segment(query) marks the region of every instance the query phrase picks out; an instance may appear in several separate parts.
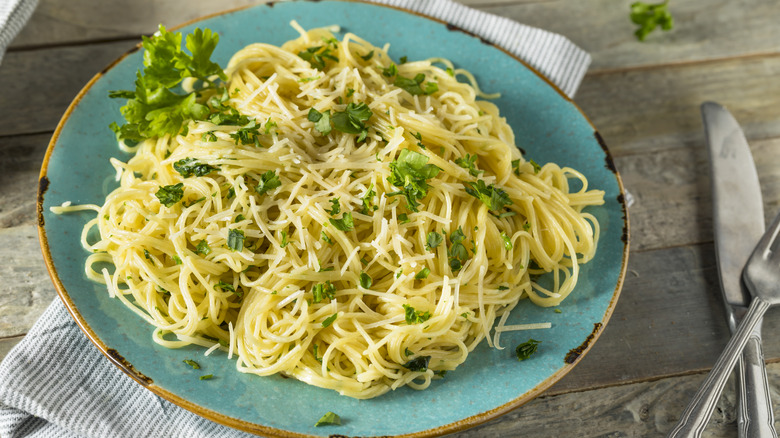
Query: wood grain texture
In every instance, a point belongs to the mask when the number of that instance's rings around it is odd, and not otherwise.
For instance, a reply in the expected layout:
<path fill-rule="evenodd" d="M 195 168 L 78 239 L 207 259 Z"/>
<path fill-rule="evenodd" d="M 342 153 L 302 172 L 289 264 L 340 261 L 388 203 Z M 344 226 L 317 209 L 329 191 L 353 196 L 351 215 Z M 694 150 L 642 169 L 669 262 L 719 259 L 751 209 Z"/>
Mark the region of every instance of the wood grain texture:
<path fill-rule="evenodd" d="M 775 0 L 692 0 L 672 3 L 671 8 L 677 22 L 674 31 L 653 33 L 645 43 L 637 42 L 633 34 L 635 27 L 628 18 L 629 7 L 633 0 L 535 0 L 460 0 L 472 7 L 565 35 L 593 55 L 593 69 L 633 68 L 668 63 L 687 63 L 757 54 L 776 53 L 780 50 L 780 27 L 776 26 Z M 153 32 L 159 23 L 175 25 L 219 11 L 265 2 L 261 0 L 229 0 L 218 2 L 207 0 L 168 0 L 164 2 L 122 2 L 119 8 L 115 3 L 75 0 L 65 3 L 54 0 L 41 0 L 35 14 L 14 42 L 13 48 L 124 38 L 133 38 Z M 90 14 L 81 13 L 88 7 Z"/>
<path fill-rule="evenodd" d="M 562 437 L 587 438 L 640 438 L 665 436 L 675 425 L 682 411 L 705 378 L 706 374 L 697 374 L 554 396 L 545 395 L 509 413 L 483 425 L 451 436 L 459 438 L 494 438 L 513 437 L 536 438 Z M 732 438 L 737 436 L 736 415 L 736 399 L 733 385 L 729 382 L 702 437 L 709 438 Z M 780 400 L 780 364 L 769 364 L 768 375 L 773 400 Z M 780 404 L 774 403 L 775 419 L 780 418 Z"/>
<path fill-rule="evenodd" d="M 25 336 L 13 336 L 15 337 L 0 338 L 0 362 L 2 362 L 3 358 L 8 355 L 12 348 L 20 342 Z"/>
<path fill-rule="evenodd" d="M 0 265 L 0 329 L 0 338 L 25 334 L 56 295 L 51 281 L 47 273 L 38 244 L 37 233 L 35 226 L 26 225 L 16 227 L 0 229 L 0 248 L 3 248 L 4 260 Z"/>

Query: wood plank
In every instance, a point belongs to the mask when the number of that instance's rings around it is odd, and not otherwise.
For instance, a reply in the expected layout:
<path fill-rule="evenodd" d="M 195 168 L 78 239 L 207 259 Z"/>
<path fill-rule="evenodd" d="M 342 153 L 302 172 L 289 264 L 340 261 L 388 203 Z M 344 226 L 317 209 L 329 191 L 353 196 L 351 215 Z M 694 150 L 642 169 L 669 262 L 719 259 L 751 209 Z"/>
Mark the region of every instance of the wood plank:
<path fill-rule="evenodd" d="M 16 227 L 0 229 L 0 248 L 13 248 L 4 252 L 4 261 L 0 265 L 0 329 L 0 338 L 24 335 L 49 305 L 56 295 L 54 288 L 46 270 L 38 243 L 36 226 L 26 225 Z"/>
<path fill-rule="evenodd" d="M 515 20 L 565 35 L 593 56 L 592 70 L 635 68 L 662 64 L 687 63 L 757 54 L 777 53 L 780 49 L 780 29 L 777 25 L 779 11 L 775 0 L 752 0 L 737 2 L 725 0 L 692 0 L 681 2 L 672 2 L 669 7 L 675 19 L 675 28 L 668 32 L 657 31 L 649 36 L 645 42 L 638 42 L 633 34 L 636 27 L 629 20 L 630 1 L 598 0 L 589 1 L 573 0 L 560 0 L 552 2 L 514 5 L 502 5 L 480 8 Z"/>
<path fill-rule="evenodd" d="M 0 187 L 3 187 L 3 192 L 0 198 L 0 228 L 5 228 L 22 225 L 35 225 L 36 221 L 35 215 L 38 180 L 41 165 L 51 134 L 40 134 L 11 137 L 0 142 Z"/>
<path fill-rule="evenodd" d="M 704 140 L 699 107 L 704 100 L 716 101 L 729 108 L 743 128 L 749 140 L 776 137 L 780 136 L 780 108 L 777 104 L 780 82 L 776 80 L 780 73 L 780 56 L 770 56 L 748 59 L 729 60 L 703 64 L 664 67 L 606 74 L 589 74 L 584 80 L 575 100 L 599 130 L 614 155 L 645 153 L 693 145 L 700 148 Z"/>
<path fill-rule="evenodd" d="M 128 41 L 82 46 L 45 49 L 6 53 L 0 68 L 0 82 L 15 85 L 6 87 L 0 98 L 0 105 L 7 109 L 0 118 L 0 136 L 46 132 L 53 131 L 71 101 L 93 76 L 123 54 L 135 46 L 135 41 Z"/>
<path fill-rule="evenodd" d="M 675 425 L 681 413 L 705 378 L 705 374 L 697 374 L 559 395 L 544 395 L 509 413 L 483 425 L 450 436 L 460 438 L 501 438 L 506 437 L 547 438 L 552 436 L 571 437 L 628 437 L 632 438 L 665 436 Z M 737 436 L 736 411 L 736 398 L 733 385 L 729 384 L 717 404 L 703 436 L 709 438 L 732 438 Z M 780 418 L 780 393 L 777 389 L 780 385 L 780 364 L 769 364 L 768 377 L 772 395 L 775 418 Z"/>
<path fill-rule="evenodd" d="M 25 336 L 14 336 L 16 337 L 0 338 L 0 363 L 6 357 L 12 348 L 20 342 Z"/>
<path fill-rule="evenodd" d="M 780 49 L 780 30 L 777 26 L 778 12 L 774 0 L 747 0 L 742 2 L 701 0 L 672 3 L 670 7 L 677 23 L 672 32 L 652 34 L 645 43 L 637 42 L 633 34 L 635 27 L 628 18 L 630 1 L 617 3 L 613 0 L 594 0 L 586 2 L 579 0 L 530 1 L 512 0 L 461 0 L 467 5 L 521 22 L 563 34 L 593 55 L 593 70 L 646 66 L 662 63 L 691 62 L 742 56 L 759 53 L 777 53 Z M 227 0 L 220 2 L 201 0 L 138 1 L 125 4 L 120 8 L 108 3 L 91 0 L 74 0 L 66 4 L 55 0 L 42 0 L 28 25 L 15 40 L 12 49 L 53 44 L 75 43 L 122 38 L 133 38 L 153 32 L 159 23 L 175 25 L 209 14 L 246 5 L 263 3 L 263 0 Z M 78 13 L 88 9 L 90 14 Z"/>
<path fill-rule="evenodd" d="M 631 249 L 636 251 L 709 242 L 713 241 L 712 218 L 712 200 L 710 184 L 709 163 L 702 132 L 699 144 L 693 142 L 674 149 L 638 155 L 627 155 L 616 157 L 615 163 L 622 176 L 625 187 L 636 201 L 629 211 L 631 226 Z M 752 141 L 751 149 L 756 162 L 764 200 L 766 222 L 770 223 L 780 208 L 780 138 Z"/>

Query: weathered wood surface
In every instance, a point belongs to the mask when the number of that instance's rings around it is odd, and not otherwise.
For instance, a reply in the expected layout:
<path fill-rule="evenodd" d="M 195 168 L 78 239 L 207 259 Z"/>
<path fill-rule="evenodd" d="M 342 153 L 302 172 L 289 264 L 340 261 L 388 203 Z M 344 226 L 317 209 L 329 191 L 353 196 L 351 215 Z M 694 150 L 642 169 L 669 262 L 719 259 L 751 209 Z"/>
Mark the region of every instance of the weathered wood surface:
<path fill-rule="evenodd" d="M 508 415 L 456 436 L 512 436 L 633 437 L 658 436 L 668 431 L 728 339 L 718 288 L 713 248 L 709 178 L 699 107 L 703 100 L 716 100 L 728 106 L 743 126 L 756 159 L 768 220 L 780 209 L 780 57 L 780 10 L 774 0 L 695 0 L 671 2 L 677 23 L 674 32 L 653 34 L 645 44 L 634 41 L 628 15 L 629 0 L 463 0 L 480 9 L 564 34 L 593 54 L 593 64 L 575 100 L 606 139 L 626 186 L 637 202 L 631 207 L 632 254 L 623 292 L 606 331 L 580 364 L 542 397 Z M 55 295 L 38 249 L 35 231 L 35 195 L 39 165 L 50 136 L 70 101 L 93 75 L 137 43 L 140 35 L 154 31 L 158 23 L 174 25 L 221 10 L 261 1 L 237 0 L 223 2 L 183 0 L 126 2 L 122 7 L 95 0 L 74 0 L 66 4 L 52 0 L 41 0 L 37 12 L 0 64 L 0 115 L 0 245 L 4 262 L 0 266 L 0 360 L 15 345 Z M 775 400 L 780 400 L 780 337 L 780 309 L 771 309 L 765 320 L 765 348 Z M 736 437 L 733 410 L 734 396 L 728 393 L 705 436 Z"/>

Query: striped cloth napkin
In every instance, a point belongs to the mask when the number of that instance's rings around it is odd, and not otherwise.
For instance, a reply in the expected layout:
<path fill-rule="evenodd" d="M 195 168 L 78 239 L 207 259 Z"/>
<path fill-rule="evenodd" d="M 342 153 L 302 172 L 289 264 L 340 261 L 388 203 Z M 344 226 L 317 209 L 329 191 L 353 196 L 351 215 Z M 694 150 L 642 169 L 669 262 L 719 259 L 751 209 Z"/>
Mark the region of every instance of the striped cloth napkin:
<path fill-rule="evenodd" d="M 165 400 L 146 390 L 109 362 L 78 328 L 58 297 L 45 312 L 26 336 L 8 355 L 0 365 L 0 438 L 30 437 L 46 438 L 89 437 L 180 437 L 185 438 L 244 437 L 248 434 L 204 419 Z M 514 22 L 508 19 L 479 11 L 445 0 L 373 0 L 378 3 L 401 7 L 443 20 L 500 46 L 524 60 L 546 76 L 570 97 L 575 93 L 590 63 L 590 56 L 562 36 Z M 0 53 L 23 25 L 36 0 L 10 0 L 13 7 L 5 8 L 9 0 L 0 0 Z"/>
<path fill-rule="evenodd" d="M 0 0 L 0 62 L 2 61 L 3 55 L 7 47 L 23 27 L 26 22 L 32 14 L 37 4 L 37 0 Z"/>

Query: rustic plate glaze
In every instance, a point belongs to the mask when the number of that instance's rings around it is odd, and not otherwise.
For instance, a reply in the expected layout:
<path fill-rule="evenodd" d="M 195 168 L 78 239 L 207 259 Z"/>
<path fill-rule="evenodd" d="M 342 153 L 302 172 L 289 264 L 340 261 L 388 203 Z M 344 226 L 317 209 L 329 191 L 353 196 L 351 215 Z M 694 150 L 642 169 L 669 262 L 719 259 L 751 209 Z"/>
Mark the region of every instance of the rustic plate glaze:
<path fill-rule="evenodd" d="M 491 349 L 483 342 L 458 369 L 422 392 L 404 388 L 372 400 L 355 400 L 281 376 L 263 377 L 241 374 L 223 352 L 203 358 L 201 348 L 167 350 L 151 341 L 152 328 L 109 296 L 103 286 L 86 280 L 83 267 L 87 254 L 78 243 L 83 225 L 95 213 L 53 214 L 48 209 L 64 202 L 101 204 L 106 194 L 116 186 L 109 157 L 130 158 L 118 150 L 108 124 L 121 119 L 119 108 L 123 102 L 106 97 L 109 90 L 130 88 L 143 59 L 140 50 L 127 55 L 95 77 L 74 101 L 56 131 L 43 164 L 39 200 L 39 228 L 45 259 L 60 295 L 82 329 L 107 357 L 148 389 L 207 418 L 239 429 L 270 436 L 327 436 L 331 434 L 370 436 L 434 436 L 459 430 L 484 422 L 531 400 L 567 373 L 601 333 L 616 303 L 625 272 L 628 249 L 628 225 L 621 183 L 607 150 L 593 126 L 570 100 L 526 65 L 502 50 L 444 23 L 403 11 L 371 4 L 334 2 L 297 2 L 254 7 L 218 15 L 180 28 L 187 33 L 198 27 L 209 27 L 222 36 L 214 58 L 224 66 L 232 53 L 251 42 L 264 42 L 278 45 L 298 35 L 288 24 L 294 18 L 305 28 L 337 24 L 379 46 L 391 42 L 390 55 L 396 59 L 404 55 L 413 60 L 442 55 L 474 73 L 484 91 L 503 93 L 496 102 L 528 157 L 540 163 L 551 161 L 578 169 L 588 177 L 591 187 L 605 190 L 606 205 L 590 209 L 602 227 L 596 259 L 583 267 L 577 288 L 560 307 L 562 313 L 523 302 L 514 310 L 510 323 L 552 322 L 552 329 L 502 335 L 503 350 Z M 514 346 L 530 337 L 542 341 L 538 353 L 522 364 L 514 358 Z M 316 428 L 312 426 L 326 410 L 340 414 L 343 425 Z M 181 360 L 195 357 L 214 380 L 202 381 Z"/>

